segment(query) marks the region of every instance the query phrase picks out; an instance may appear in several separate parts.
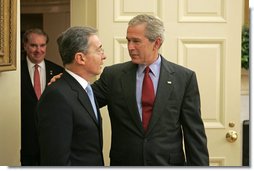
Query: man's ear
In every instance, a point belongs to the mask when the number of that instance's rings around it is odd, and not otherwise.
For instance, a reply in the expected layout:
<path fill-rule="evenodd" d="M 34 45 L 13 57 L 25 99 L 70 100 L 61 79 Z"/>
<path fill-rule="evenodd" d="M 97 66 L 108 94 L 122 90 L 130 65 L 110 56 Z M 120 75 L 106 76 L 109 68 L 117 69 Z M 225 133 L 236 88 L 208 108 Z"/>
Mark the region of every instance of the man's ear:
<path fill-rule="evenodd" d="M 156 38 L 154 46 L 156 49 L 159 49 L 162 43 L 162 39 L 159 37 L 157 38 Z"/>
<path fill-rule="evenodd" d="M 85 54 L 81 52 L 77 52 L 75 55 L 75 59 L 74 57 L 76 63 L 79 64 L 85 64 L 86 60 Z"/>

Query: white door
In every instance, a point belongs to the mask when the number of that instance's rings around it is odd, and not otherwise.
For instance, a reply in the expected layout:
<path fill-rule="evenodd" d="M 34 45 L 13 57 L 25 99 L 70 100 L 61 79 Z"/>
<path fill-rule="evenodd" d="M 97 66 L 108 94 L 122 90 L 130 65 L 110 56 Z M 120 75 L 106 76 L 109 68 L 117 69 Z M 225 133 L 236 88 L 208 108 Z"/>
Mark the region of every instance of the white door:
<path fill-rule="evenodd" d="M 147 13 L 158 17 L 164 22 L 166 30 L 166 38 L 161 50 L 162 55 L 171 61 L 187 67 L 195 71 L 197 75 L 201 97 L 202 117 L 204 121 L 208 140 L 208 147 L 210 155 L 210 165 L 215 166 L 241 166 L 241 150 L 242 138 L 240 118 L 240 66 L 241 44 L 242 0 L 139 0 L 97 0 L 97 26 L 107 57 L 104 65 L 110 65 L 130 60 L 127 49 L 126 35 L 127 23 L 132 17 L 140 13 Z M 106 108 L 101 111 L 104 119 L 104 152 L 106 164 L 109 165 L 110 133 L 110 123 Z M 226 134 L 231 132 L 231 136 L 227 141 Z M 234 132 L 238 136 L 235 141 Z M 230 139 L 235 142 L 229 142 Z"/>

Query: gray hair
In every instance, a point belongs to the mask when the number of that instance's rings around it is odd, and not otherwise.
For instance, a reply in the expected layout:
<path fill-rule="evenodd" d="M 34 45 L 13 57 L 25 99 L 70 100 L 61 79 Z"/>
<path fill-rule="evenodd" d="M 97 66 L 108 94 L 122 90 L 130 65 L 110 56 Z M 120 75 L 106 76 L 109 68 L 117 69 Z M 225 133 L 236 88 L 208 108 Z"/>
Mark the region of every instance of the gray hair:
<path fill-rule="evenodd" d="M 140 14 L 131 19 L 128 24 L 129 26 L 133 26 L 141 24 L 146 24 L 146 28 L 145 35 L 149 40 L 150 41 L 152 42 L 156 40 L 156 38 L 160 37 L 162 40 L 163 43 L 164 39 L 164 30 L 165 32 L 164 26 L 162 21 L 151 15 L 144 14 Z"/>
<path fill-rule="evenodd" d="M 97 30 L 91 27 L 87 27 L 75 26 L 76 27 L 71 27 L 65 31 L 59 36 L 57 40 L 58 48 L 60 55 L 62 59 L 63 65 L 71 63 L 74 59 L 76 53 L 81 52 L 85 52 L 88 50 L 89 46 L 88 41 L 90 36 L 95 35 L 97 34 Z"/>

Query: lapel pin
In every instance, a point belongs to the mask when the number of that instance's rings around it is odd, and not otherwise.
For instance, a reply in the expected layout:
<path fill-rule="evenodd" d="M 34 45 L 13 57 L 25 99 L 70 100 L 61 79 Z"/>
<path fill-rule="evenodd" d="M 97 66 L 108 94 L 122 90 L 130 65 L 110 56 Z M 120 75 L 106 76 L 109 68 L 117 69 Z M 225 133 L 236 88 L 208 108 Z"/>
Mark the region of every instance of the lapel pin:
<path fill-rule="evenodd" d="M 167 81 L 167 84 L 172 84 L 172 82 L 171 81 Z"/>

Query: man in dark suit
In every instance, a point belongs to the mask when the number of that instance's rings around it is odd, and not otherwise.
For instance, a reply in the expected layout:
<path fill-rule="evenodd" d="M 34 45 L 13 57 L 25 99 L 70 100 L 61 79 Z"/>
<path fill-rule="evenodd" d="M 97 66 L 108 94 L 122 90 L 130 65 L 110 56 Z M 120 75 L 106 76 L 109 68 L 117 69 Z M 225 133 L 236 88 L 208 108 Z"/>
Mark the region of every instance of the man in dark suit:
<path fill-rule="evenodd" d="M 63 72 L 63 68 L 45 59 L 47 43 L 48 43 L 48 35 L 40 29 L 30 29 L 25 32 L 23 36 L 23 44 L 26 55 L 21 60 L 21 166 L 35 166 L 39 164 L 39 151 L 36 132 L 35 123 L 35 116 L 34 118 L 35 109 L 38 99 L 34 89 L 34 76 L 35 64 L 38 64 L 38 67 L 40 79 L 40 90 L 42 93 L 47 84 L 54 75 Z"/>
<path fill-rule="evenodd" d="M 111 123 L 112 132 L 110 156 L 110 165 L 113 166 L 209 166 L 209 155 L 207 147 L 207 140 L 200 110 L 200 98 L 196 74 L 191 70 L 168 61 L 158 52 L 164 40 L 164 27 L 162 22 L 158 19 L 149 15 L 138 15 L 129 22 L 126 38 L 128 42 L 128 48 L 131 61 L 107 67 L 105 67 L 99 79 L 92 86 L 94 90 L 99 106 L 102 107 L 107 105 Z M 143 82 L 145 75 L 144 71 L 148 66 L 150 69 L 149 76 L 153 85 L 151 91 L 142 92 Z M 151 102 L 143 101 L 143 96 L 154 93 L 155 99 Z M 148 106 L 151 113 L 150 120 L 143 114 L 148 112 L 142 111 Z M 60 75 L 54 77 L 51 81 L 55 81 Z"/>
<path fill-rule="evenodd" d="M 93 88 L 100 107 L 107 105 L 110 117 L 112 130 L 110 157 L 111 165 L 134 166 L 172 166 L 176 165 L 205 166 L 209 166 L 209 156 L 207 146 L 207 140 L 203 123 L 200 111 L 200 98 L 196 76 L 194 72 L 188 69 L 168 61 L 158 52 L 164 39 L 164 30 L 163 23 L 158 19 L 152 16 L 146 15 L 139 15 L 130 20 L 127 32 L 128 49 L 131 58 L 130 62 L 115 65 L 105 68 L 98 81 L 93 84 Z M 148 95 L 155 91 L 155 100 L 148 105 L 152 112 L 148 128 L 143 128 L 142 123 L 144 118 L 142 108 L 145 108 L 145 103 L 143 103 L 142 84 L 144 77 L 144 70 L 148 65 L 151 70 L 149 74 L 151 78 L 153 86 L 153 91 L 143 93 Z"/>
<path fill-rule="evenodd" d="M 106 58 L 103 51 L 101 42 L 96 34 L 96 30 L 89 27 L 71 27 L 58 37 L 58 47 L 65 69 L 65 70 L 60 80 L 55 83 L 47 87 L 38 102 L 36 119 L 37 121 L 38 137 L 40 149 L 40 164 L 44 166 L 103 166 L 104 164 L 102 152 L 102 122 L 99 109 L 97 104 L 93 97 L 89 97 L 89 94 L 92 93 L 90 83 L 94 77 L 100 73 L 103 62 Z"/>

